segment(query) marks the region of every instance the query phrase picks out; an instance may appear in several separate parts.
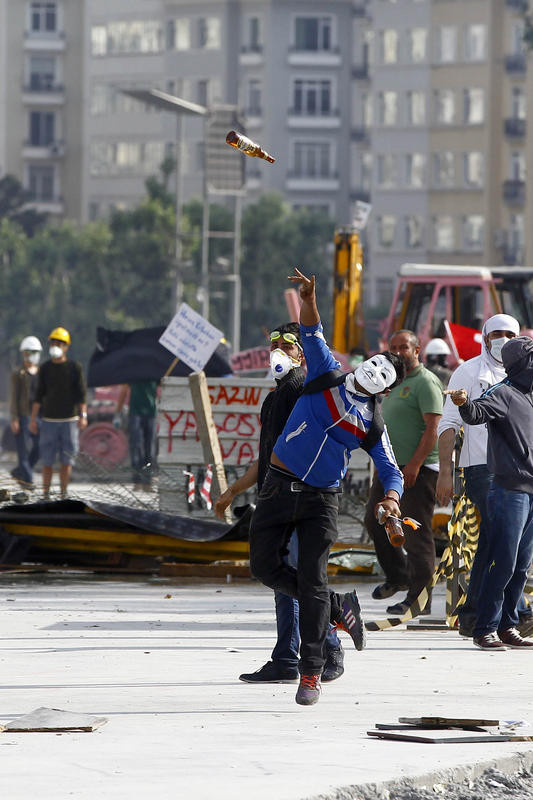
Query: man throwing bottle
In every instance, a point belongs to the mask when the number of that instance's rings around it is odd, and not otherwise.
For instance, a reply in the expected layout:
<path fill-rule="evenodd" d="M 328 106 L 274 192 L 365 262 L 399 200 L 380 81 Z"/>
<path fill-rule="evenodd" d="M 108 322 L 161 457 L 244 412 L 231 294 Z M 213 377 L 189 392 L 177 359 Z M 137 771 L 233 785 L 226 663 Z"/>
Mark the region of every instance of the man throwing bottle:
<path fill-rule="evenodd" d="M 330 620 L 351 635 L 357 650 L 363 649 L 365 642 L 364 625 L 355 591 L 341 595 L 327 589 L 327 565 L 330 548 L 337 538 L 338 493 L 353 450 L 363 447 L 373 459 L 384 488 L 384 498 L 376 505 L 382 505 L 388 515 L 400 516 L 399 502 L 403 489 L 403 476 L 395 461 L 381 415 L 376 396 L 403 379 L 406 370 L 400 358 L 388 352 L 374 356 L 361 364 L 352 372 L 344 374 L 325 342 L 316 301 L 314 276 L 308 279 L 296 268 L 289 281 L 300 284 L 300 331 L 308 372 L 303 391 L 274 447 L 266 476 L 259 494 L 250 530 L 250 562 L 252 574 L 267 586 L 298 599 L 300 611 L 300 681 L 296 697 L 297 704 L 312 705 L 318 701 L 321 689 L 320 678 L 324 663 L 323 646 Z M 297 532 L 299 544 L 298 567 L 294 568 L 285 563 L 283 557 L 293 528 Z"/>

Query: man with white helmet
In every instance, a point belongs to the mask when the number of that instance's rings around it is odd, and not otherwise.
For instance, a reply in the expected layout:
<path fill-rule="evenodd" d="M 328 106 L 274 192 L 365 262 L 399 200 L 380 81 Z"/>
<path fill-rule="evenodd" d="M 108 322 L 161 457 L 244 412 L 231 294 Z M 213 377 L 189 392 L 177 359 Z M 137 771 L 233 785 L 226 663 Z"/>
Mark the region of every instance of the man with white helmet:
<path fill-rule="evenodd" d="M 489 513 L 487 505 L 487 499 L 491 478 L 487 465 L 487 429 L 485 425 L 472 426 L 464 422 L 457 407 L 448 396 L 444 405 L 443 414 L 438 427 L 440 471 L 436 489 L 438 501 L 445 507 L 453 497 L 453 469 L 452 456 L 455 446 L 456 435 L 462 426 L 464 433 L 458 467 L 463 467 L 466 493 L 479 511 L 481 518 L 477 550 L 470 575 L 466 601 L 459 609 L 459 634 L 472 637 L 477 614 L 477 607 L 479 591 L 487 556 L 487 525 Z M 501 357 L 502 346 L 509 340 L 520 334 L 520 324 L 514 317 L 506 314 L 496 314 L 486 321 L 482 330 L 481 354 L 464 362 L 453 372 L 448 385 L 449 390 L 465 389 L 471 400 L 478 399 L 487 389 L 507 378 Z M 526 604 L 522 599 L 518 609 L 520 617 L 519 632 L 523 635 L 529 635 L 533 630 L 533 620 Z"/>
<path fill-rule="evenodd" d="M 29 430 L 29 424 L 32 404 L 35 396 L 39 363 L 42 347 L 38 338 L 34 336 L 26 336 L 21 342 L 19 349 L 22 354 L 23 362 L 22 366 L 12 372 L 11 376 L 10 395 L 10 401 L 11 429 L 15 437 L 18 457 L 18 465 L 11 471 L 11 475 L 23 486 L 32 487 L 33 483 L 33 468 L 39 457 L 39 441 L 38 430 L 35 434 Z"/>
<path fill-rule="evenodd" d="M 72 470 L 79 446 L 79 431 L 87 426 L 86 392 L 81 365 L 77 362 L 69 360 L 67 354 L 71 341 L 69 332 L 64 327 L 57 327 L 49 334 L 49 351 L 50 359 L 44 363 L 40 370 L 30 424 L 30 431 L 37 433 L 37 416 L 42 413 L 40 445 L 41 451 L 43 488 L 44 498 L 49 500 L 49 495 L 54 463 L 57 456 L 60 463 L 60 479 L 61 499 L 66 498 Z"/>
<path fill-rule="evenodd" d="M 439 379 L 445 390 L 452 372 L 448 367 L 446 359 L 451 353 L 449 346 L 444 339 L 438 338 L 433 338 L 427 344 L 424 353 L 426 368 L 435 374 Z"/>

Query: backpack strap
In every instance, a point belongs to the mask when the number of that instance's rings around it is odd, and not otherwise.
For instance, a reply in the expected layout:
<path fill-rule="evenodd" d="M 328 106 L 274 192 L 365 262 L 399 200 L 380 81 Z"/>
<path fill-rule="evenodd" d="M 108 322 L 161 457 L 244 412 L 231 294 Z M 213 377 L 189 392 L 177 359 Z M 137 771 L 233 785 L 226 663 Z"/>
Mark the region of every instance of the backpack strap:
<path fill-rule="evenodd" d="M 322 374 L 305 384 L 301 394 L 308 394 L 319 393 L 344 383 L 347 373 L 346 373 L 339 369 L 335 369 Z"/>

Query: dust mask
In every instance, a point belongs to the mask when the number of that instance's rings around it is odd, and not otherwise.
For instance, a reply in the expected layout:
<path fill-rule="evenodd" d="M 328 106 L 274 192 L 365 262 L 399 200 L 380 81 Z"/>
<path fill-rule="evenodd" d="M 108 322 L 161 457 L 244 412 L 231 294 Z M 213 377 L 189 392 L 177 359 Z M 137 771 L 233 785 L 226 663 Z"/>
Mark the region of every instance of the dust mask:
<path fill-rule="evenodd" d="M 34 365 L 38 365 L 40 360 L 40 353 L 38 352 L 37 352 L 29 354 L 26 358 L 26 359 L 30 364 Z"/>
<path fill-rule="evenodd" d="M 510 340 L 506 337 L 501 337 L 501 338 L 490 340 L 490 353 L 492 357 L 496 360 L 501 363 L 502 359 L 501 353 L 503 346 Z"/>
<path fill-rule="evenodd" d="M 49 349 L 49 354 L 52 359 L 56 359 L 60 358 L 63 354 L 63 352 L 62 348 L 56 345 L 52 345 Z"/>
<path fill-rule="evenodd" d="M 297 365 L 286 352 L 280 349 L 276 349 L 270 352 L 270 365 L 271 373 L 274 378 L 279 379 L 288 374 Z"/>

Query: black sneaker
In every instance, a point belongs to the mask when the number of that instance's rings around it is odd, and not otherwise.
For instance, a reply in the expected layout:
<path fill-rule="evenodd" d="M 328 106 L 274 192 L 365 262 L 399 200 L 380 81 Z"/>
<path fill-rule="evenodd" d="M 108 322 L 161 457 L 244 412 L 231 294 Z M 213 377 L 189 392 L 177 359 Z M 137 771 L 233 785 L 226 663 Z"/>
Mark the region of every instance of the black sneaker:
<path fill-rule="evenodd" d="M 249 683 L 293 683 L 297 681 L 299 677 L 298 669 L 296 667 L 292 668 L 283 668 L 277 665 L 273 662 L 269 661 L 254 673 L 244 673 L 239 676 L 239 680 Z"/>
<path fill-rule="evenodd" d="M 335 680 L 341 676 L 344 672 L 344 651 L 341 645 L 340 647 L 330 649 L 327 653 L 325 665 L 322 673 L 321 680 L 323 682 L 330 682 Z"/>
<path fill-rule="evenodd" d="M 391 605 L 386 608 L 386 613 L 393 616 L 403 617 L 411 607 L 410 603 L 406 601 L 402 601 L 395 604 Z"/>
<path fill-rule="evenodd" d="M 295 698 L 297 704 L 304 705 L 312 705 L 318 702 L 321 692 L 320 674 L 302 674 L 300 678 L 300 683 Z"/>
<path fill-rule="evenodd" d="M 385 599 L 395 594 L 400 591 L 405 591 L 409 588 L 405 585 L 396 585 L 386 581 L 382 584 L 380 584 L 374 588 L 371 595 L 373 599 Z"/>
<path fill-rule="evenodd" d="M 366 635 L 365 626 L 361 614 L 360 607 L 356 592 L 352 591 L 343 595 L 341 606 L 341 618 L 337 622 L 338 629 L 343 630 L 350 635 L 354 643 L 356 650 L 360 651 L 364 649 L 366 645 Z"/>

